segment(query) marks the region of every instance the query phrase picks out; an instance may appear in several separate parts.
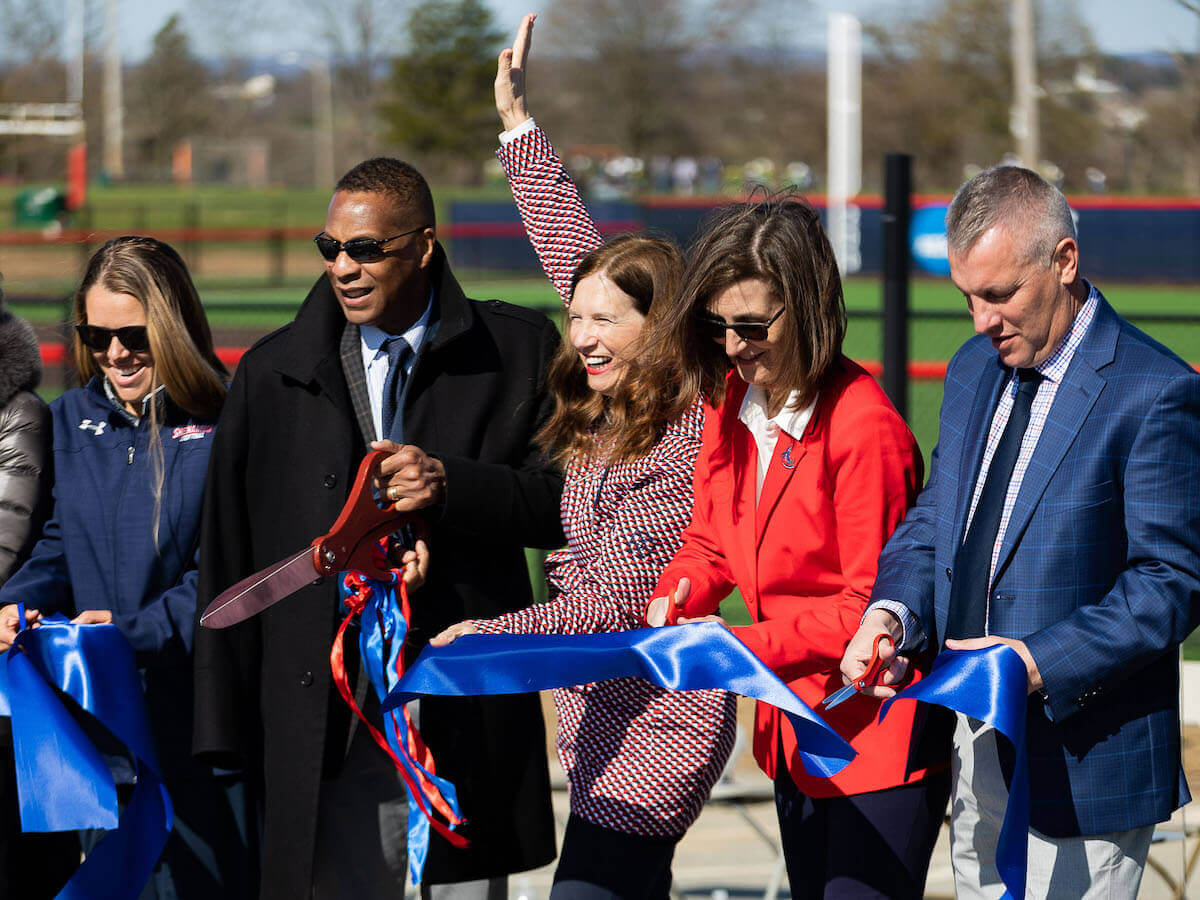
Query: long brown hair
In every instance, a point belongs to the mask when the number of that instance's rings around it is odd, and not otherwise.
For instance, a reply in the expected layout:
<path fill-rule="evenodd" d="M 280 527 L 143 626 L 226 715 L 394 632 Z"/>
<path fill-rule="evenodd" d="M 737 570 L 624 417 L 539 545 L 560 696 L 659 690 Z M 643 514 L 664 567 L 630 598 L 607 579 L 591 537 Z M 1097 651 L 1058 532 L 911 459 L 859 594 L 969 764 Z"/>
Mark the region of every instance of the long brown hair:
<path fill-rule="evenodd" d="M 630 376 L 645 345 L 639 335 L 631 348 L 629 368 L 612 398 L 590 389 L 576 349 L 565 339 L 548 370 L 547 383 L 555 402 L 553 413 L 535 437 L 539 446 L 561 465 L 601 453 L 610 461 L 636 459 L 648 453 L 674 417 L 676 380 L 668 376 L 660 380 L 653 391 L 630 391 Z M 673 243 L 660 238 L 635 234 L 617 236 L 584 256 L 573 274 L 570 289 L 572 294 L 583 279 L 602 272 L 615 286 L 632 298 L 635 307 L 645 318 L 642 335 L 677 291 L 683 267 L 681 253 Z"/>
<path fill-rule="evenodd" d="M 151 394 L 161 385 L 173 403 L 197 417 L 215 418 L 224 404 L 227 370 L 216 355 L 206 315 L 184 261 L 172 247 L 154 238 L 140 236 L 123 236 L 110 239 L 91 258 L 74 299 L 74 323 L 87 324 L 86 296 L 93 286 L 100 285 L 112 292 L 132 295 L 145 308 L 150 355 L 153 361 Z M 150 402 L 150 449 L 155 477 L 154 493 L 155 499 L 154 533 L 156 544 L 164 474 L 157 402 Z M 72 350 L 77 374 L 83 384 L 101 372 L 92 353 L 75 333 Z"/>
<path fill-rule="evenodd" d="M 633 389 L 648 391 L 663 373 L 670 373 L 680 381 L 671 414 L 678 415 L 701 393 L 718 405 L 723 399 L 729 362 L 723 348 L 702 333 L 697 321 L 721 291 L 745 279 L 762 279 L 786 308 L 779 342 L 791 351 L 780 355 L 780 375 L 769 391 L 775 396 L 799 392 L 794 407 L 803 408 L 814 400 L 826 375 L 839 359 L 847 325 L 841 281 L 835 257 L 816 210 L 799 197 L 785 194 L 723 207 L 708 217 L 688 251 L 688 262 L 677 299 L 660 315 L 653 330 L 643 331 L 648 352 L 643 358 Z"/>

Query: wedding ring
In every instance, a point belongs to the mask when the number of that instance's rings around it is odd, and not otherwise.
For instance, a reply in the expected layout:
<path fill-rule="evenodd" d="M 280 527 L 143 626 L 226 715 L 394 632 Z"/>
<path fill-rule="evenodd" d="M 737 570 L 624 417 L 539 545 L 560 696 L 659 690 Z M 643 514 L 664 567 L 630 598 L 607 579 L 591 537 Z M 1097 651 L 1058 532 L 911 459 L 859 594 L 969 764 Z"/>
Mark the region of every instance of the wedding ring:
<path fill-rule="evenodd" d="M 397 486 L 392 486 L 388 487 L 387 495 L 390 500 L 394 502 L 398 500 L 400 496 L 400 492 Z"/>

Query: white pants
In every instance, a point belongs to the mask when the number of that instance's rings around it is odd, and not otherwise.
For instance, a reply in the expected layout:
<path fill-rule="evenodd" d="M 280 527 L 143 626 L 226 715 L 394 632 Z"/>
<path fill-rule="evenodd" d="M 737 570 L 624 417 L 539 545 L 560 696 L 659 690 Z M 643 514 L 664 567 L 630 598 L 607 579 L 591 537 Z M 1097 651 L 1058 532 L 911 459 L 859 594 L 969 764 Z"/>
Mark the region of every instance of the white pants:
<path fill-rule="evenodd" d="M 983 900 L 1001 897 L 1005 891 L 996 867 L 995 852 L 1008 799 L 1008 791 L 998 756 L 996 731 L 959 713 L 956 723 L 952 759 L 951 850 L 957 897 Z M 1050 838 L 1031 828 L 1029 835 L 1026 898 L 1079 898 L 1120 900 L 1136 898 L 1154 828 L 1149 826 L 1124 832 L 1068 838 Z"/>

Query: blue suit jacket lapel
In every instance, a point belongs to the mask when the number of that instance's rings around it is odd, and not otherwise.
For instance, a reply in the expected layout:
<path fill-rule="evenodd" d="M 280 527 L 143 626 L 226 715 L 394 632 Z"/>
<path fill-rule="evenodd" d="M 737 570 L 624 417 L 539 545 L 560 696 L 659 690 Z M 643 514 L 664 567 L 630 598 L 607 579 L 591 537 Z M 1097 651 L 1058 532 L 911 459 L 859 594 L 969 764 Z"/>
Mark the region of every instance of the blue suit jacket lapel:
<path fill-rule="evenodd" d="M 962 453 L 959 461 L 960 467 L 958 478 L 959 491 L 955 500 L 955 514 L 951 548 L 951 556 L 955 553 L 964 536 L 966 518 L 985 447 L 991 420 L 998 401 L 1000 390 L 1009 377 L 1009 372 L 997 363 L 993 357 L 979 381 L 964 432 Z"/>
<path fill-rule="evenodd" d="M 993 579 L 999 578 L 1010 559 L 1052 477 L 1079 436 L 1082 426 L 1104 387 L 1106 381 L 1097 371 L 1113 361 L 1119 326 L 1117 315 L 1101 297 L 1093 321 L 1076 352 L 1060 385 L 1025 474 L 1006 529 Z"/>

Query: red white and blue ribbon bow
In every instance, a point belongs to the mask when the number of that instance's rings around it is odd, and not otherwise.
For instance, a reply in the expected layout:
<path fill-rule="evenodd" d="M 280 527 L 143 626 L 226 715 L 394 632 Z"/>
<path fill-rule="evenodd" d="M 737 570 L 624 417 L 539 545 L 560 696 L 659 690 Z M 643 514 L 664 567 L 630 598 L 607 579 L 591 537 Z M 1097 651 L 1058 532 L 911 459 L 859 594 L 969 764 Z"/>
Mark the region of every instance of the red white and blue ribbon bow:
<path fill-rule="evenodd" d="M 359 643 L 362 664 L 381 702 L 397 683 L 404 671 L 402 651 L 410 616 L 407 589 L 398 570 L 392 570 L 392 580 L 385 582 L 374 580 L 359 572 L 344 572 L 341 582 L 342 601 L 347 613 L 338 631 L 331 653 L 331 667 L 336 687 L 344 700 L 368 729 L 377 744 L 389 755 L 402 777 L 408 794 L 408 857 L 411 880 L 415 884 L 420 882 L 427 855 L 430 827 L 456 847 L 465 847 L 468 841 L 453 829 L 465 821 L 461 814 L 454 784 L 436 775 L 433 759 L 404 707 L 384 713 L 384 735 L 364 717 L 355 700 L 345 669 L 343 655 L 344 632 L 355 615 L 361 616 Z"/>

